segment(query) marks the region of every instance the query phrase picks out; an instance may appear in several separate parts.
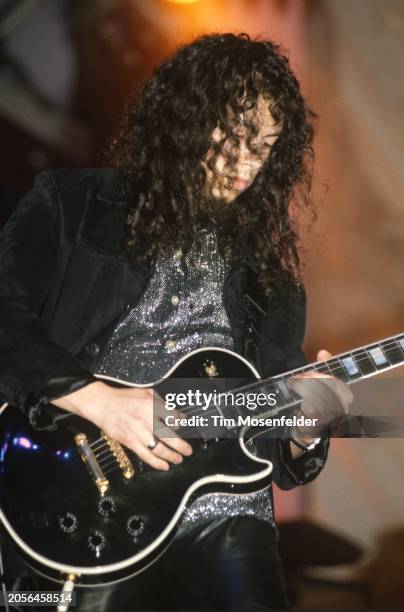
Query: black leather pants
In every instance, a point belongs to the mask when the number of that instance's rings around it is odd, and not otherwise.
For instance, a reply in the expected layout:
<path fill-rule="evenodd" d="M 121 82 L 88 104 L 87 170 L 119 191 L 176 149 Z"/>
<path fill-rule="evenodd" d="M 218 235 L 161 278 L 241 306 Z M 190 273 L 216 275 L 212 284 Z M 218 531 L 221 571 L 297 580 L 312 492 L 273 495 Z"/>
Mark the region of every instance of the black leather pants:
<path fill-rule="evenodd" d="M 150 610 L 279 610 L 289 609 L 277 546 L 274 540 L 274 533 L 269 525 L 250 517 L 235 517 L 227 519 L 220 519 L 178 535 L 166 553 L 148 569 L 135 577 L 108 587 L 77 589 L 77 607 L 71 610 L 79 612 L 108 612 Z M 55 586 L 36 579 L 32 590 L 55 590 Z"/>

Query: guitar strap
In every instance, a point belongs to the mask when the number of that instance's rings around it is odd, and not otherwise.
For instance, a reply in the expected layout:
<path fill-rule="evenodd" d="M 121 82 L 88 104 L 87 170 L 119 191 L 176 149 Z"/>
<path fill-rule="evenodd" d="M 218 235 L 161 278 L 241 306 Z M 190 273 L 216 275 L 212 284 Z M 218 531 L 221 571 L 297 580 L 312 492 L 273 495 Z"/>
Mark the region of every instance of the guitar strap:
<path fill-rule="evenodd" d="M 250 362 L 256 366 L 258 357 L 258 346 L 261 334 L 262 324 L 267 312 L 268 302 L 263 290 L 258 283 L 257 274 L 255 270 L 247 265 L 246 284 L 244 295 L 245 319 L 245 331 L 243 349 L 243 356 Z"/>

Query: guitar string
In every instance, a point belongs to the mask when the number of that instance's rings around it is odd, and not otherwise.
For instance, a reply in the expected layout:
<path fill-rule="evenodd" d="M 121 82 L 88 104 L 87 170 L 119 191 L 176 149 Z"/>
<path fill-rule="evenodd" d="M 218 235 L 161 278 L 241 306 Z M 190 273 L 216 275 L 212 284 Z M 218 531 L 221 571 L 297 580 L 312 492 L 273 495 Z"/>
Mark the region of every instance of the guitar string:
<path fill-rule="evenodd" d="M 93 453 L 98 457 L 99 457 L 109 451 L 111 452 L 111 450 L 109 446 L 107 444 L 105 447 L 101 447 L 102 449 L 101 451 L 97 451 L 97 453 L 94 453 L 94 450 Z"/>
<path fill-rule="evenodd" d="M 104 471 L 104 475 L 105 475 L 109 474 L 117 469 L 118 469 L 119 466 L 117 465 L 113 467 L 108 470 Z"/>
<path fill-rule="evenodd" d="M 271 377 L 250 383 L 241 387 L 232 390 L 228 392 L 222 392 L 222 395 L 229 395 L 252 389 L 265 387 L 269 390 L 276 390 L 279 386 L 279 382 L 286 382 L 297 374 L 306 371 L 316 371 L 312 364 L 308 364 L 292 374 L 288 374 L 275 380 Z M 323 363 L 319 363 L 317 367 L 327 367 L 330 371 L 327 373 L 332 373 L 332 367 L 337 364 L 339 369 L 344 368 L 344 372 L 349 378 L 355 381 L 346 371 L 339 358 L 335 358 Z M 185 412 L 187 416 L 195 414 L 203 414 L 207 416 L 212 413 L 216 413 L 218 409 L 216 403 L 211 410 L 209 408 L 204 410 L 200 407 L 194 409 L 190 409 Z M 371 359 L 365 349 L 356 355 L 359 356 L 354 360 L 359 366 L 361 362 L 367 361 Z M 282 409 L 286 409 L 290 406 L 299 401 L 299 395 L 294 399 L 291 392 L 292 401 L 287 400 L 284 406 L 278 407 Z M 393 365 L 390 361 L 386 364 L 384 364 L 381 368 L 371 373 L 375 374 L 381 372 L 387 367 Z M 349 358 L 350 354 L 344 353 L 347 357 L 342 358 Z M 238 406 L 231 406 L 236 409 Z M 319 372 L 325 374 L 328 372 Z M 389 346 L 393 346 L 392 342 Z M 387 349 L 387 345 L 383 348 Z M 359 357 L 360 353 L 363 357 Z"/>
<path fill-rule="evenodd" d="M 277 385 L 273 378 L 269 378 L 257 383 L 255 381 L 249 385 L 237 389 L 238 392 L 250 388 L 262 387 L 267 383 L 271 383 L 271 386 L 267 389 L 276 389 Z M 332 373 L 331 365 L 338 364 L 340 368 L 344 366 L 339 362 L 344 358 L 348 358 L 352 356 L 352 354 L 344 353 L 345 357 L 331 359 L 326 362 L 320 364 L 316 367 L 330 367 Z M 357 353 L 355 361 L 359 364 L 362 361 L 373 359 L 369 356 L 367 348 L 363 348 Z M 292 399 L 292 402 L 287 402 L 284 407 L 279 407 L 277 411 L 284 410 L 299 402 L 298 396 L 296 399 Z M 397 340 L 395 340 L 383 346 L 385 350 L 393 346 L 402 350 Z M 206 416 L 213 413 L 217 413 L 218 407 L 216 403 L 211 409 L 205 410 L 202 413 Z M 187 411 L 187 415 L 191 415 L 197 413 L 201 413 L 200 407 L 195 410 L 191 409 Z M 310 364 L 298 370 L 300 372 L 306 370 L 310 371 L 315 370 Z M 286 375 L 282 378 L 282 382 L 286 381 L 295 375 Z M 387 367 L 393 364 L 389 363 L 373 373 L 380 372 Z M 233 393 L 237 390 L 233 390 L 229 393 Z M 237 406 L 231 406 L 234 408 L 237 410 Z M 362 359 L 358 356 L 362 354 Z M 97 441 L 92 444 L 96 445 Z"/>
<path fill-rule="evenodd" d="M 332 374 L 332 369 L 335 365 L 341 368 L 345 367 L 341 364 L 342 359 L 353 358 L 354 351 L 350 353 L 344 353 L 339 357 L 335 357 L 325 362 L 318 363 L 314 368 L 311 363 L 298 369 L 294 374 L 287 374 L 274 380 L 272 376 L 258 382 L 254 381 L 247 385 L 240 387 L 229 392 L 223 392 L 223 394 L 229 394 L 246 390 L 253 388 L 257 388 L 270 385 L 269 389 L 275 389 L 279 381 L 284 382 L 294 377 L 296 374 L 311 371 L 316 371 L 316 368 L 327 368 Z M 356 352 L 354 363 L 359 364 L 364 361 L 370 361 L 374 364 L 371 356 L 369 356 L 369 347 L 363 347 Z M 378 346 L 368 345 L 377 348 L 387 350 L 391 348 L 399 348 L 401 352 L 403 349 L 396 338 L 386 344 Z M 90 448 L 97 451 L 104 446 L 109 445 L 103 438 L 99 438 L 90 444 Z M 187 415 L 200 413 L 201 409 L 199 408 L 193 409 L 187 411 Z M 392 365 L 388 359 L 388 363 L 373 373 L 382 372 L 382 370 Z M 201 413 L 207 415 L 211 412 L 217 411 L 217 405 L 210 411 L 206 410 Z M 283 408 L 286 409 L 288 405 L 287 403 Z M 297 399 L 291 403 L 296 403 Z M 328 372 L 319 372 L 325 374 Z M 345 369 L 343 373 L 347 373 Z"/>
<path fill-rule="evenodd" d="M 104 468 L 116 462 L 116 458 L 113 456 L 103 462 L 99 462 L 100 467 L 103 468 Z"/>
<path fill-rule="evenodd" d="M 352 357 L 352 353 L 344 353 L 345 357 L 338 358 L 336 357 L 325 362 L 320 363 L 314 367 L 310 364 L 301 368 L 293 374 L 286 373 L 284 377 L 280 377 L 276 380 L 272 377 L 253 382 L 226 393 L 231 393 L 238 392 L 256 387 L 261 387 L 269 383 L 273 386 L 270 388 L 275 388 L 279 380 L 283 382 L 293 377 L 300 372 L 316 371 L 316 368 L 327 368 L 332 373 L 333 366 L 337 366 L 340 369 L 345 367 L 341 364 L 342 359 Z M 356 355 L 355 362 L 359 364 L 364 361 L 373 359 L 369 355 L 367 349 L 363 348 Z M 396 340 L 382 347 L 387 350 L 390 347 L 399 348 L 403 350 Z M 385 368 L 393 365 L 388 359 L 389 363 L 381 368 L 371 373 L 381 372 Z M 190 410 L 186 413 L 191 414 L 199 410 Z M 351 378 L 351 377 L 344 368 L 344 372 Z M 319 372 L 325 374 L 328 372 Z M 93 443 L 96 444 L 97 440 Z"/>
<path fill-rule="evenodd" d="M 101 437 L 90 444 L 90 446 L 93 450 L 97 450 L 102 446 L 108 445 L 108 443 L 104 437 Z"/>
<path fill-rule="evenodd" d="M 118 463 L 117 464 L 116 459 L 117 458 L 113 457 L 111 458 L 115 461 L 111 461 L 108 463 L 104 464 L 100 464 L 101 469 L 102 468 L 104 476 L 106 476 L 119 469 L 120 467 Z M 268 428 L 268 432 L 269 431 L 276 429 L 276 427 L 272 427 Z M 108 469 L 104 469 L 109 466 L 111 465 Z"/>
<path fill-rule="evenodd" d="M 103 471 L 103 474 L 106 475 L 116 470 L 120 467 L 115 456 L 111 455 L 109 458 L 105 458 L 99 462 L 99 464 Z M 267 431 L 271 431 L 277 429 L 277 426 L 274 426 L 267 428 Z M 109 468 L 110 469 L 106 469 L 104 468 Z"/>
<path fill-rule="evenodd" d="M 89 445 L 92 449 L 94 452 L 94 450 L 97 451 L 101 448 L 103 447 L 107 447 L 110 448 L 110 446 L 104 436 L 103 436 Z"/>
<path fill-rule="evenodd" d="M 252 388 L 259 387 L 269 384 L 271 384 L 274 389 L 279 381 L 284 382 L 294 377 L 299 373 L 312 371 L 317 372 L 316 368 L 328 368 L 329 372 L 318 372 L 323 374 L 332 373 L 333 366 L 338 366 L 338 369 L 343 368 L 344 373 L 351 379 L 352 377 L 346 370 L 341 361 L 352 356 L 352 354 L 344 353 L 345 357 L 331 359 L 325 362 L 319 362 L 314 368 L 312 364 L 309 364 L 300 368 L 292 374 L 288 373 L 275 379 L 272 377 L 253 382 L 233 390 L 231 392 L 247 390 Z M 358 353 L 354 363 L 360 364 L 361 362 L 368 361 L 372 359 L 367 353 L 366 348 L 360 353 Z M 368 372 L 375 374 L 394 364 L 389 361 L 379 369 L 375 366 L 376 369 L 372 372 Z M 400 348 L 401 351 L 404 351 L 401 347 L 396 346 L 393 348 Z"/>
<path fill-rule="evenodd" d="M 359 363 L 364 361 L 371 360 L 374 366 L 373 358 L 369 356 L 369 352 L 367 348 L 365 348 L 361 349 L 354 356 L 355 350 L 351 353 L 345 353 L 341 354 L 341 357 L 334 357 L 331 359 L 324 362 L 318 362 L 313 368 L 313 364 L 308 364 L 299 369 L 295 372 L 293 374 L 287 373 L 274 380 L 274 377 L 270 377 L 263 379 L 258 383 L 254 382 L 239 388 L 240 389 L 246 389 L 250 387 L 268 382 L 273 382 L 275 385 L 278 379 L 283 381 L 293 377 L 300 372 L 311 371 L 316 371 L 316 368 L 328 368 L 331 372 L 334 365 L 339 366 L 339 368 L 344 367 L 341 363 L 342 359 L 346 359 L 355 356 L 355 362 Z M 395 344 L 391 343 L 382 347 L 374 347 L 377 348 L 382 348 L 386 350 L 393 348 L 399 348 L 403 353 L 402 357 L 404 360 L 404 349 L 395 340 Z M 388 367 L 393 364 L 392 364 L 389 359 L 387 365 L 385 365 L 379 370 L 375 370 L 375 373 L 379 371 L 381 372 L 383 368 Z"/>
<path fill-rule="evenodd" d="M 120 467 L 107 442 L 104 438 L 100 438 L 90 445 L 98 460 L 102 455 L 106 455 L 98 461 L 102 469 L 105 475 L 110 473 L 116 470 Z M 311 371 L 316 371 L 316 368 L 325 368 L 333 373 L 332 368 L 336 365 L 340 368 L 344 367 L 341 361 L 345 359 L 354 357 L 352 353 L 344 353 L 345 357 L 336 357 L 323 363 L 321 363 L 313 367 L 309 364 L 298 370 L 298 372 Z M 278 380 L 277 382 L 271 378 L 258 382 L 254 381 L 252 384 L 239 388 L 237 392 L 250 388 L 262 387 L 265 385 L 270 389 L 276 389 Z M 371 361 L 373 367 L 375 362 L 366 347 L 357 352 L 355 356 L 354 363 L 358 364 L 366 360 Z M 397 340 L 394 340 L 382 347 L 386 351 L 391 347 L 403 349 Z M 282 382 L 286 381 L 294 376 L 287 374 L 281 378 Z M 387 365 L 383 363 L 383 368 L 376 371 L 381 371 L 392 364 L 389 359 Z M 204 411 L 205 415 L 213 411 L 217 411 L 218 407 L 215 405 L 212 410 Z M 288 402 L 283 409 L 296 403 L 298 400 L 292 402 Z M 199 410 L 191 410 L 186 413 L 189 414 L 201 411 Z M 345 369 L 343 373 L 347 374 Z M 347 375 L 351 378 L 352 375 Z"/>

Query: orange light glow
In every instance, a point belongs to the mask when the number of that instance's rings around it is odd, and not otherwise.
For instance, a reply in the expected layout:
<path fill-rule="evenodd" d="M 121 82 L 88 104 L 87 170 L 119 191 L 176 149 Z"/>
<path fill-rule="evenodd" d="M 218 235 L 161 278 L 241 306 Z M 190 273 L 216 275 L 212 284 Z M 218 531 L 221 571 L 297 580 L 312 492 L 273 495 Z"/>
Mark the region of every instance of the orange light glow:
<path fill-rule="evenodd" d="M 194 3 L 200 0 L 165 0 L 168 2 L 176 4 L 189 4 Z"/>

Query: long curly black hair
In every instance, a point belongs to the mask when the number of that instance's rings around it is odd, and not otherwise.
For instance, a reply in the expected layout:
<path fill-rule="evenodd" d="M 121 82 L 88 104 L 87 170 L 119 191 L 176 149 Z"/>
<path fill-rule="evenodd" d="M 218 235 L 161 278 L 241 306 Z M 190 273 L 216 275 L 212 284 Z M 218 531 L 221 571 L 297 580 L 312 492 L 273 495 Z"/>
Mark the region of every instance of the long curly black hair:
<path fill-rule="evenodd" d="M 299 193 L 298 201 L 304 206 L 313 207 L 309 196 L 313 155 L 312 142 L 313 137 L 312 114 L 301 94 L 299 84 L 279 47 L 268 40 L 251 40 L 247 34 L 236 35 L 229 33 L 203 36 L 177 50 L 175 54 L 161 64 L 146 83 L 135 101 L 129 100 L 120 131 L 108 150 L 111 158 L 120 170 L 129 196 L 128 220 L 125 239 L 127 256 L 150 260 L 195 240 L 202 225 L 215 226 L 221 251 L 240 257 L 240 244 L 247 245 L 255 259 L 259 280 L 267 295 L 300 285 L 298 230 L 288 210 L 293 196 Z M 209 167 L 214 170 L 215 157 L 227 149 L 227 165 L 235 164 L 239 142 L 235 126 L 241 113 L 256 108 L 259 95 L 267 101 L 280 134 L 253 183 L 229 205 L 208 195 L 206 188 L 206 171 L 202 162 L 211 151 Z M 257 132 L 256 123 L 246 121 L 249 148 Z M 212 133 L 218 126 L 223 136 L 219 142 L 212 142 Z M 226 142 L 231 142 L 233 147 L 223 147 Z"/>

